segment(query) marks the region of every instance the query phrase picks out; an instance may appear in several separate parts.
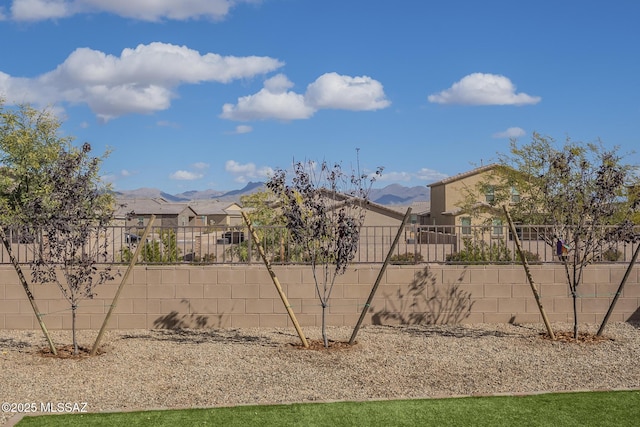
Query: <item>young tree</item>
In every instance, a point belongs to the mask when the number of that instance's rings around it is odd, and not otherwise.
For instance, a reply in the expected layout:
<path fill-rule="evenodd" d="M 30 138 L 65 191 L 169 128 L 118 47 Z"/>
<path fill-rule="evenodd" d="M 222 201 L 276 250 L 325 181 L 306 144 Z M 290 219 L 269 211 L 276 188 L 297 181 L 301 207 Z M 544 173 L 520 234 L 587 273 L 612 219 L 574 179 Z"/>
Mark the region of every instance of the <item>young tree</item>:
<path fill-rule="evenodd" d="M 84 298 L 94 298 L 96 286 L 114 278 L 110 264 L 100 264 L 106 262 L 108 243 L 106 236 L 107 226 L 113 218 L 114 205 L 113 196 L 100 181 L 99 171 L 101 158 L 91 156 L 91 146 L 85 142 L 80 149 L 72 146 L 61 150 L 56 161 L 49 166 L 47 173 L 50 190 L 44 195 L 34 198 L 27 206 L 32 217 L 27 225 L 31 236 L 37 241 L 35 259 L 32 265 L 32 277 L 35 282 L 56 284 L 71 307 L 73 344 L 74 354 L 78 354 L 78 345 L 76 337 L 76 316 L 79 302 Z"/>
<path fill-rule="evenodd" d="M 71 307 L 72 319 L 72 331 L 74 354 L 78 354 L 78 345 L 76 337 L 76 317 L 78 305 L 82 299 L 95 297 L 95 286 L 113 279 L 114 275 L 110 264 L 104 264 L 108 255 L 108 238 L 107 227 L 113 217 L 114 206 L 112 194 L 102 185 L 99 175 L 100 158 L 91 156 L 91 146 L 85 142 L 80 149 L 70 146 L 61 150 L 56 161 L 48 166 L 47 174 L 50 191 L 43 195 L 35 198 L 26 206 L 30 213 L 29 230 L 38 242 L 34 261 L 32 265 L 32 277 L 35 282 L 56 284 Z"/>
<path fill-rule="evenodd" d="M 322 308 L 322 335 L 324 346 L 328 348 L 328 338 L 326 332 L 326 313 L 336 278 L 345 272 L 348 265 L 354 259 L 358 246 L 360 229 L 364 221 L 369 192 L 372 184 L 381 173 L 381 168 L 377 170 L 374 177 L 369 178 L 358 170 L 345 174 L 340 164 L 329 165 L 326 161 L 317 166 L 313 161 L 294 163 L 291 183 L 287 179 L 287 172 L 278 169 L 265 185 L 278 196 L 286 227 L 289 231 L 293 242 L 303 249 L 305 258 L 310 261 L 317 292 Z"/>
<path fill-rule="evenodd" d="M 511 205 L 510 210 L 515 220 L 529 225 L 549 225 L 540 229 L 540 235 L 555 250 L 559 240 L 569 248 L 567 255 L 558 257 L 565 269 L 567 282 L 573 301 L 574 321 L 573 336 L 578 337 L 578 315 L 577 311 L 578 287 L 582 281 L 584 268 L 598 259 L 600 254 L 621 241 L 630 242 L 639 240 L 631 219 L 639 204 L 627 193 L 639 182 L 632 165 L 624 164 L 616 148 L 606 150 L 601 143 L 578 143 L 568 139 L 558 148 L 553 139 L 534 133 L 530 143 L 521 146 L 512 140 L 510 154 L 501 156 L 500 179 L 483 185 L 491 185 L 495 195 L 495 204 L 500 205 L 510 202 L 514 187 L 519 192 L 520 201 Z"/>
<path fill-rule="evenodd" d="M 57 161 L 62 148 L 71 143 L 71 138 L 63 138 L 58 135 L 60 124 L 48 111 L 40 111 L 28 105 L 22 105 L 13 109 L 4 107 L 3 100 L 0 98 L 0 225 L 3 244 L 10 258 L 53 354 L 57 353 L 20 265 L 12 254 L 11 237 L 17 235 L 20 240 L 27 238 L 22 231 L 30 224 L 31 214 L 29 207 L 38 199 L 51 199 L 47 196 L 53 188 L 49 181 L 48 170 Z M 8 238 L 5 230 L 11 234 Z"/>

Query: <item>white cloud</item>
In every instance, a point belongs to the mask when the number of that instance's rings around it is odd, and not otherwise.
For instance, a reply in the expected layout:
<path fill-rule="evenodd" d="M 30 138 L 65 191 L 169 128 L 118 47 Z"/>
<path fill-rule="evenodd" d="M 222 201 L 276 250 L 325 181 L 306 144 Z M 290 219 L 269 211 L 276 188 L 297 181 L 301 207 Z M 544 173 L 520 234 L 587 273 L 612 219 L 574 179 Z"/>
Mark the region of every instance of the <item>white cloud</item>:
<path fill-rule="evenodd" d="M 256 94 L 239 98 L 236 105 L 230 104 L 224 104 L 221 118 L 239 121 L 259 120 L 270 119 L 285 120 L 306 119 L 310 117 L 315 113 L 315 109 L 305 105 L 303 96 L 286 90 L 293 85 L 284 75 L 280 74 L 265 81 L 264 87 Z"/>
<path fill-rule="evenodd" d="M 376 177 L 376 181 L 387 182 L 406 182 L 410 181 L 413 177 L 411 173 L 405 172 L 383 172 L 381 176 Z"/>
<path fill-rule="evenodd" d="M 340 109 L 358 111 L 383 109 L 391 104 L 385 97 L 383 87 L 381 83 L 367 76 L 355 77 L 340 75 L 334 72 L 332 73 L 327 73 L 321 76 L 308 86 L 305 96 L 305 103 L 317 109 Z"/>
<path fill-rule="evenodd" d="M 180 126 L 178 123 L 165 120 L 161 120 L 156 122 L 157 126 L 162 127 L 168 127 L 176 129 L 180 128 Z"/>
<path fill-rule="evenodd" d="M 113 184 L 114 184 L 118 181 L 124 178 L 127 178 L 136 174 L 137 174 L 137 172 L 133 172 L 125 169 L 122 169 L 119 173 L 106 174 L 102 176 L 101 175 L 101 180 L 106 183 Z"/>
<path fill-rule="evenodd" d="M 239 98 L 237 104 L 224 104 L 221 118 L 239 121 L 262 120 L 268 119 L 287 120 L 307 119 L 314 115 L 319 109 L 340 109 L 356 111 L 375 110 L 388 107 L 390 103 L 386 98 L 381 83 L 366 76 L 358 77 L 343 76 L 336 73 L 325 73 L 308 86 L 306 93 L 302 95 L 289 90 L 294 85 L 285 75 L 279 74 L 265 81 L 264 86 L 258 93 Z"/>
<path fill-rule="evenodd" d="M 253 129 L 251 126 L 245 125 L 239 125 L 235 128 L 235 132 L 234 133 L 238 134 L 242 134 L 249 133 L 253 131 Z"/>
<path fill-rule="evenodd" d="M 234 181 L 243 183 L 255 179 L 263 180 L 271 176 L 274 172 L 272 168 L 266 166 L 258 168 L 254 163 L 241 164 L 234 160 L 228 160 L 225 164 L 225 170 L 234 176 Z"/>
<path fill-rule="evenodd" d="M 64 18 L 71 15 L 72 11 L 70 10 L 71 4 L 63 0 L 14 0 L 11 7 L 12 19 L 20 21 L 36 21 L 48 19 Z"/>
<path fill-rule="evenodd" d="M 479 73 L 474 73 L 464 77 L 449 88 L 437 94 L 428 95 L 428 100 L 433 103 L 446 104 L 479 105 L 516 105 L 537 104 L 542 99 L 539 97 L 531 96 L 525 93 L 516 93 L 516 87 L 508 78 L 500 75 Z"/>
<path fill-rule="evenodd" d="M 427 183 L 437 182 L 449 176 L 447 175 L 432 169 L 425 168 L 421 168 L 416 174 L 416 178 Z"/>
<path fill-rule="evenodd" d="M 203 178 L 203 174 L 200 174 L 183 170 L 179 170 L 169 175 L 170 179 L 177 180 L 195 180 Z"/>
<path fill-rule="evenodd" d="M 101 182 L 105 184 L 114 184 L 117 179 L 117 177 L 115 175 L 111 174 L 105 174 L 100 177 Z"/>
<path fill-rule="evenodd" d="M 194 169 L 203 170 L 207 169 L 211 166 L 207 163 L 203 162 L 197 162 L 192 165 Z"/>
<path fill-rule="evenodd" d="M 491 136 L 494 138 L 517 138 L 525 135 L 526 133 L 524 129 L 517 127 L 510 127 L 504 131 L 495 133 Z"/>
<path fill-rule="evenodd" d="M 7 103 L 23 102 L 45 105 L 63 102 L 87 104 L 101 120 L 105 121 L 129 113 L 149 113 L 169 108 L 176 87 L 182 84 L 192 84 L 204 82 L 214 82 L 227 83 L 233 80 L 247 78 L 272 71 L 284 65 L 274 58 L 252 56 L 244 57 L 222 56 L 212 53 L 202 54 L 186 47 L 156 42 L 146 45 L 140 45 L 133 49 L 124 49 L 119 57 L 87 48 L 78 48 L 56 69 L 35 78 L 15 78 L 0 72 L 0 92 L 6 94 Z"/>
<path fill-rule="evenodd" d="M 95 13 L 106 12 L 124 17 L 148 21 L 157 21 L 165 19 L 176 20 L 202 19 L 215 20 L 220 20 L 227 16 L 231 8 L 240 2 L 255 2 L 260 0 L 190 0 L 186 1 L 162 0 L 133 1 L 128 0 L 14 0 L 11 9 L 13 19 L 21 21 L 35 21 L 68 17 L 80 13 Z"/>
<path fill-rule="evenodd" d="M 382 176 L 377 178 L 378 181 L 387 182 L 399 182 L 422 181 L 427 184 L 441 180 L 449 176 L 432 169 L 422 168 L 416 172 L 404 172 L 406 171 L 398 172 L 383 172 Z"/>

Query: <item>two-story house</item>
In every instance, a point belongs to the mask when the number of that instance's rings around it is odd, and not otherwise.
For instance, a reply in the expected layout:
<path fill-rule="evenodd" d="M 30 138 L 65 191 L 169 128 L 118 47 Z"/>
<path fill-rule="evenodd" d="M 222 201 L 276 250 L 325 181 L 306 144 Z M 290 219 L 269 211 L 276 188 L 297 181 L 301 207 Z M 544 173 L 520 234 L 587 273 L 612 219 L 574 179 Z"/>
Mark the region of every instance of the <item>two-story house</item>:
<path fill-rule="evenodd" d="M 467 234 L 471 234 L 473 225 L 491 225 L 491 234 L 498 236 L 504 235 L 506 228 L 503 218 L 502 211 L 499 206 L 494 205 L 496 194 L 495 196 L 491 182 L 500 182 L 497 173 L 498 164 L 489 164 L 444 179 L 429 185 L 431 192 L 431 209 L 429 214 L 424 217 L 423 224 L 441 226 L 444 232 Z M 520 195 L 516 189 L 511 189 L 511 202 L 518 202 Z"/>

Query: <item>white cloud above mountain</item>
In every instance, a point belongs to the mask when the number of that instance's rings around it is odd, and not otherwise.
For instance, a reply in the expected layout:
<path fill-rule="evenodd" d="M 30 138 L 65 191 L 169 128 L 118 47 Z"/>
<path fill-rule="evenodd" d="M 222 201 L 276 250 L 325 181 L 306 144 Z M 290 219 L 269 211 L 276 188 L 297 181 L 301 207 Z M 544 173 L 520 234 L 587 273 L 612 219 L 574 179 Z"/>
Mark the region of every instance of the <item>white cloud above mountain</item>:
<path fill-rule="evenodd" d="M 209 168 L 210 166 L 211 165 L 205 162 L 197 162 L 193 164 L 192 167 L 198 170 L 205 170 Z"/>
<path fill-rule="evenodd" d="M 118 57 L 88 48 L 78 48 L 61 64 L 51 71 L 33 78 L 23 77 L 13 77 L 0 71 L 0 93 L 4 94 L 8 103 L 27 102 L 42 106 L 63 103 L 88 105 L 98 118 L 105 121 L 130 113 L 144 114 L 167 109 L 176 95 L 176 88 L 183 84 L 196 84 L 204 82 L 228 83 L 234 80 L 249 78 L 276 70 L 284 65 L 281 61 L 270 57 L 247 56 L 243 57 L 223 56 L 212 53 L 203 54 L 184 46 L 155 42 L 150 44 L 124 49 Z"/>
<path fill-rule="evenodd" d="M 238 121 L 265 120 L 270 119 L 287 121 L 311 118 L 319 109 L 335 109 L 357 111 L 368 111 L 382 109 L 390 105 L 390 101 L 387 100 L 381 83 L 367 76 L 354 77 L 341 75 L 334 73 L 325 73 L 308 86 L 305 95 L 289 90 L 295 85 L 283 74 L 279 74 L 266 80 L 262 89 L 257 93 L 239 98 L 236 104 L 224 104 L 220 118 Z"/>
<path fill-rule="evenodd" d="M 274 171 L 271 167 L 265 166 L 259 167 L 251 162 L 242 164 L 234 160 L 227 160 L 225 163 L 225 171 L 232 175 L 235 182 L 245 183 L 252 180 L 266 180 L 272 175 Z"/>
<path fill-rule="evenodd" d="M 204 177 L 204 175 L 200 173 L 192 172 L 184 170 L 179 170 L 169 175 L 171 180 L 180 180 L 189 181 L 196 180 L 200 179 Z"/>
<path fill-rule="evenodd" d="M 204 19 L 217 21 L 225 18 L 233 7 L 241 3 L 259 3 L 261 0 L 191 0 L 185 1 L 161 0 L 132 1 L 128 0 L 13 0 L 10 9 L 12 19 L 18 21 L 37 21 L 66 18 L 79 14 L 94 13 L 108 13 L 127 18 L 148 21 Z"/>
<path fill-rule="evenodd" d="M 403 182 L 420 181 L 429 184 L 446 178 L 448 175 L 442 173 L 432 169 L 422 168 L 420 170 L 412 172 L 403 171 L 399 172 L 389 171 L 390 172 L 383 171 L 382 175 L 376 179 L 379 181 L 392 183 Z"/>
<path fill-rule="evenodd" d="M 449 88 L 436 94 L 428 95 L 429 102 L 441 104 L 478 105 L 528 105 L 540 103 L 541 98 L 537 96 L 531 96 L 525 93 L 517 93 L 515 85 L 506 77 L 501 75 L 478 73 L 474 73 L 464 77 Z"/>
<path fill-rule="evenodd" d="M 517 138 L 525 135 L 526 131 L 523 129 L 519 127 L 511 127 L 503 131 L 492 134 L 493 138 Z"/>

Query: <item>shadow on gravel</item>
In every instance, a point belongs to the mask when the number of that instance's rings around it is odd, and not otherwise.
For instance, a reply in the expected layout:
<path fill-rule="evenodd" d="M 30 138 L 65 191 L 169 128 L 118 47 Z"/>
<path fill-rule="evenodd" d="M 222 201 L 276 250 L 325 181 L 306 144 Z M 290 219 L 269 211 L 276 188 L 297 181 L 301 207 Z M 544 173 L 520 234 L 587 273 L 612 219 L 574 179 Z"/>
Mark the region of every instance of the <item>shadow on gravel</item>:
<path fill-rule="evenodd" d="M 124 334 L 119 337 L 122 339 L 146 339 L 160 341 L 168 341 L 183 344 L 222 343 L 244 344 L 249 343 L 254 343 L 266 346 L 277 346 L 278 344 L 265 337 L 248 335 L 244 334 L 239 329 L 211 330 L 176 329 L 171 330 L 153 330 L 145 334 Z"/>
<path fill-rule="evenodd" d="M 504 337 L 522 337 L 523 333 L 498 331 L 496 330 L 476 329 L 471 326 L 461 325 L 450 325 L 444 326 L 432 325 L 418 326 L 415 325 L 411 326 L 389 326 L 399 331 L 414 336 L 434 336 L 460 338 Z"/>
<path fill-rule="evenodd" d="M 18 341 L 12 338 L 0 338 L 0 347 L 4 348 L 17 349 L 21 349 L 28 348 L 32 346 L 31 343 L 23 341 Z"/>

